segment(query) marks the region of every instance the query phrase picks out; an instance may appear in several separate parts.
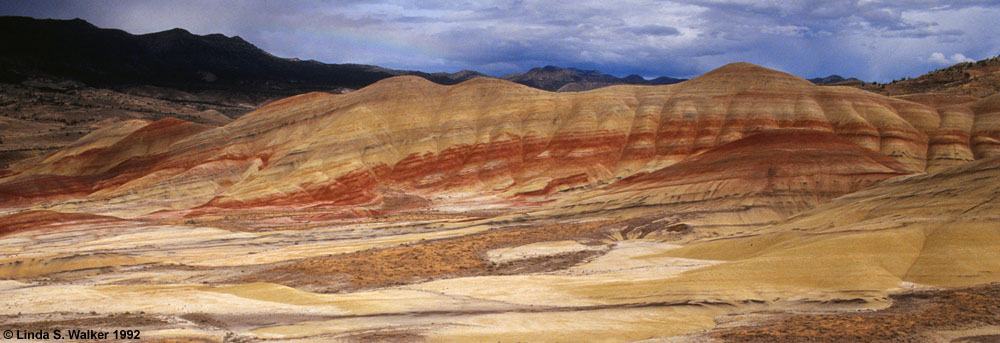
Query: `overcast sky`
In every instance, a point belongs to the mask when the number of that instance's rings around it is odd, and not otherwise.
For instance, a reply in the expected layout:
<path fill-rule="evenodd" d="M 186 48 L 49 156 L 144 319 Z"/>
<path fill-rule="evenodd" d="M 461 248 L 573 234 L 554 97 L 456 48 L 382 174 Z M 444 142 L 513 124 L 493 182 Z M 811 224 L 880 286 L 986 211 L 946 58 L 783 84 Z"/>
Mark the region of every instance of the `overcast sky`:
<path fill-rule="evenodd" d="M 82 18 L 98 26 L 123 29 L 132 33 L 148 33 L 180 27 L 197 34 L 221 33 L 230 36 L 237 35 L 275 55 L 335 63 L 358 63 L 431 72 L 470 69 L 493 75 L 521 72 L 537 66 L 552 65 L 598 70 L 617 75 L 693 77 L 730 62 L 746 61 L 809 78 L 837 74 L 881 81 L 914 76 L 959 62 L 1000 55 L 1000 0 L 966 1 L 923 0 L 907 1 L 856 0 L 809 1 L 693 0 L 620 2 L 603 0 L 553 1 L 242 1 L 175 0 L 159 1 L 37 1 L 2 0 L 0 14 L 52 18 Z"/>

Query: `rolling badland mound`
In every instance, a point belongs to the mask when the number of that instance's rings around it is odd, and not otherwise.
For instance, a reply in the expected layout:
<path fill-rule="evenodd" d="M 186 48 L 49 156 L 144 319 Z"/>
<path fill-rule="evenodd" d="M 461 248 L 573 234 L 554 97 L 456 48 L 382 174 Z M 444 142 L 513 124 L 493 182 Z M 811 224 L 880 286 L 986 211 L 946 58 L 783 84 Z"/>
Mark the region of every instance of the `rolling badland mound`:
<path fill-rule="evenodd" d="M 703 242 L 672 251 L 670 256 L 729 261 L 686 276 L 691 286 L 724 288 L 739 285 L 740 291 L 769 293 L 792 289 L 891 290 L 916 284 L 943 287 L 957 287 L 996 281 L 995 271 L 1000 267 L 1000 256 L 996 247 L 1000 242 L 1000 232 L 995 224 L 1000 212 L 1000 182 L 1000 158 L 992 157 L 943 170 L 937 173 L 895 179 L 864 190 L 846 195 L 795 215 L 776 225 L 759 229 L 741 236 Z"/>
<path fill-rule="evenodd" d="M 518 200 L 536 194 L 595 187 L 640 173 L 653 172 L 722 145 L 775 129 L 797 129 L 834 134 L 842 141 L 895 159 L 891 173 L 932 171 L 995 154 L 999 123 L 991 119 L 997 108 L 995 101 L 982 101 L 953 112 L 845 87 L 824 87 L 788 74 L 745 63 L 733 63 L 686 82 L 664 86 L 617 86 L 579 93 L 551 93 L 495 79 L 476 79 L 448 87 L 410 76 L 391 78 L 347 95 L 311 93 L 277 101 L 219 128 L 198 127 L 175 120 L 158 121 L 118 139 L 90 137 L 97 145 L 81 143 L 0 180 L 0 190 L 6 205 L 44 202 L 69 209 L 96 203 L 106 204 L 102 213 L 141 214 L 166 209 L 226 209 L 267 206 L 363 205 L 380 202 L 385 192 L 401 192 L 438 200 L 455 197 L 486 198 L 489 202 Z M 815 172 L 835 174 L 841 167 L 835 165 Z M 85 201 L 50 202 L 85 195 Z M 748 182 L 753 176 L 736 176 L 733 182 Z M 777 170 L 790 170 L 777 160 Z"/>

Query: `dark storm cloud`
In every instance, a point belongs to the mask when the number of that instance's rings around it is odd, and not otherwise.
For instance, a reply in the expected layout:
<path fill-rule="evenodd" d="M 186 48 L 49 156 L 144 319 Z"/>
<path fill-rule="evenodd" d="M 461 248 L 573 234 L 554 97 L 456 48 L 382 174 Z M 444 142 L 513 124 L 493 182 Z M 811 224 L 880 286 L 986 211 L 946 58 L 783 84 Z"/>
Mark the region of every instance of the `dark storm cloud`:
<path fill-rule="evenodd" d="M 627 74 L 693 76 L 732 61 L 747 61 L 808 77 L 838 74 L 882 81 L 917 75 L 955 61 L 986 58 L 1000 53 L 1000 39 L 992 28 L 1000 19 L 1000 1 L 881 1 L 877 0 L 787 1 L 714 0 L 638 1 L 623 3 L 589 0 L 566 3 L 528 0 L 459 2 L 453 1 L 267 1 L 207 1 L 177 0 L 136 2 L 0 1 L 0 13 L 41 17 L 69 18 L 80 17 L 103 27 L 118 27 L 137 34 L 181 27 L 200 34 L 216 32 L 240 36 L 277 55 L 340 63 L 370 63 L 388 67 L 437 71 L 478 70 L 495 75 L 516 72 L 547 64 L 600 70 L 621 76 Z"/>

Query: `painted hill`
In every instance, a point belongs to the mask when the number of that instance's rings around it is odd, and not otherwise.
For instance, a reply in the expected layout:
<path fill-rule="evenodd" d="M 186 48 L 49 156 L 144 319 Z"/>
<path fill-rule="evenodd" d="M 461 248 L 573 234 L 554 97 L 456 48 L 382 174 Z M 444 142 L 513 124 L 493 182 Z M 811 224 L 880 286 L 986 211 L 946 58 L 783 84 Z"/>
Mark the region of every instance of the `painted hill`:
<path fill-rule="evenodd" d="M 350 206 L 381 203 L 386 194 L 400 192 L 430 199 L 457 197 L 485 197 L 485 202 L 510 201 L 520 194 L 531 194 L 610 182 L 639 173 L 655 171 L 709 150 L 763 131 L 790 128 L 832 133 L 863 148 L 894 158 L 908 172 L 944 167 L 990 154 L 996 123 L 984 119 L 974 132 L 962 126 L 941 131 L 942 123 L 988 117 L 993 109 L 989 102 L 957 114 L 845 87 L 822 87 L 795 76 L 744 63 L 734 63 L 680 84 L 655 87 L 617 86 L 585 93 L 551 93 L 495 79 L 474 79 L 455 86 L 438 85 L 417 77 L 395 77 L 345 95 L 313 93 L 277 101 L 220 128 L 172 130 L 179 122 L 155 122 L 109 146 L 75 147 L 72 153 L 61 153 L 0 180 L 0 189 L 6 204 L 61 199 L 69 192 L 100 203 L 111 201 L 123 207 L 107 206 L 108 213 L 147 213 L 164 209 L 227 209 L 266 206 Z M 947 138 L 966 131 L 975 145 Z M 136 206 L 128 202 L 140 199 L 164 199 Z"/>

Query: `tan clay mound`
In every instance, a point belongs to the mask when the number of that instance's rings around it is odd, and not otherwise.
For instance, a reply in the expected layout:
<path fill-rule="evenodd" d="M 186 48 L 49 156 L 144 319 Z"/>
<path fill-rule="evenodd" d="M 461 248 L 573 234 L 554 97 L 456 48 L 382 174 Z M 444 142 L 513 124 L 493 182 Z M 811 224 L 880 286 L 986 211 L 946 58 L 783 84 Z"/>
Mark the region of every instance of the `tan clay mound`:
<path fill-rule="evenodd" d="M 933 174 L 909 177 L 883 183 L 877 186 L 841 197 L 795 216 L 780 224 L 744 235 L 695 244 L 669 252 L 669 256 L 730 261 L 688 273 L 681 284 L 700 289 L 718 288 L 722 292 L 739 292 L 769 296 L 773 294 L 832 290 L 860 296 L 881 296 L 884 292 L 912 286 L 958 287 L 997 281 L 1000 266 L 1000 210 L 1000 158 L 990 158 Z"/>

